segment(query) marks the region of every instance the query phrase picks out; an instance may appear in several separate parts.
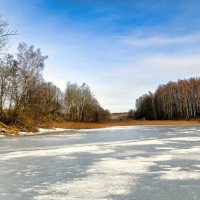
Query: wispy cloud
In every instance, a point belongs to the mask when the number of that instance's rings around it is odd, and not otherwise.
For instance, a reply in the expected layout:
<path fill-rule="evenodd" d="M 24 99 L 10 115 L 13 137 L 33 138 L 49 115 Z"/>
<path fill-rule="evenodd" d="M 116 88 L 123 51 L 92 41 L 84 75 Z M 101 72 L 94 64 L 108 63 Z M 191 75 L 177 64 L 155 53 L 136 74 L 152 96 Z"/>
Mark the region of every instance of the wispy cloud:
<path fill-rule="evenodd" d="M 127 39 L 125 36 L 124 41 L 131 45 L 138 47 L 156 46 L 167 45 L 189 45 L 193 44 L 200 43 L 200 34 L 196 34 L 194 35 L 178 36 L 174 37 L 172 36 L 158 35 L 150 37 L 133 37 L 135 36 L 131 37 L 129 36 Z"/>
<path fill-rule="evenodd" d="M 135 47 L 133 48 L 131 44 L 124 43 L 124 39 L 120 39 L 115 37 L 99 37 L 95 39 L 88 35 L 84 38 L 84 42 L 77 40 L 72 42 L 70 35 L 67 41 L 71 41 L 71 45 L 67 45 L 65 44 L 57 46 L 41 43 L 45 52 L 49 52 L 50 57 L 48 61 L 44 74 L 46 79 L 55 83 L 64 89 L 67 81 L 77 82 L 79 83 L 84 82 L 88 83 L 102 105 L 114 112 L 121 111 L 126 111 L 134 106 L 135 99 L 141 95 L 150 91 L 154 91 L 159 84 L 166 83 L 171 80 L 174 81 L 180 79 L 200 76 L 199 66 L 200 68 L 200 49 L 197 49 L 194 54 L 191 47 L 188 50 L 188 45 L 193 45 L 189 41 L 181 46 L 181 51 L 171 52 L 162 48 L 161 51 L 153 51 L 144 45 L 142 51 Z M 185 38 L 190 38 L 193 42 L 192 36 L 184 37 Z"/>

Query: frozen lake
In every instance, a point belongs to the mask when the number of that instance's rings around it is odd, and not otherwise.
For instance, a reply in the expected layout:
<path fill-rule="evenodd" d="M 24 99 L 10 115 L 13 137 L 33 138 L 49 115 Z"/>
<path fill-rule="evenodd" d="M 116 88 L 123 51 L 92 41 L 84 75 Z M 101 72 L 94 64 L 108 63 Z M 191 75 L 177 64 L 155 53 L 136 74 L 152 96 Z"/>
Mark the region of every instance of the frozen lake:
<path fill-rule="evenodd" d="M 137 127 L 128 127 L 98 130 L 80 131 L 68 131 L 60 133 L 39 136 L 17 137 L 0 137 L 0 200 L 71 200 L 75 199 L 84 200 L 200 200 L 200 126 L 184 126 L 180 127 L 176 126 L 139 126 Z"/>

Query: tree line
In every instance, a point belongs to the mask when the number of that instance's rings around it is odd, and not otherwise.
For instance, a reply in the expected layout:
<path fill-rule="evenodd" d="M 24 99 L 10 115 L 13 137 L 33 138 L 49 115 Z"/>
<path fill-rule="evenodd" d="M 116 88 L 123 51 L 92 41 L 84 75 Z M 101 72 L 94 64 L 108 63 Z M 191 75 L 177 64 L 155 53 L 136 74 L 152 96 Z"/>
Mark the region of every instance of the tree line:
<path fill-rule="evenodd" d="M 181 80 L 177 82 L 169 82 L 165 85 L 160 85 L 154 93 L 149 92 L 148 94 L 145 94 L 137 99 L 136 102 L 135 119 L 139 119 L 143 118 L 151 120 L 170 120 L 187 119 L 187 120 L 200 117 L 200 78 L 196 77 L 198 78 L 193 78 Z"/>
<path fill-rule="evenodd" d="M 65 92 L 64 99 L 64 107 L 66 115 L 67 120 L 86 122 L 93 122 L 91 121 L 97 122 L 109 119 L 110 113 L 108 110 L 104 110 L 100 105 L 99 103 L 91 91 L 88 85 L 84 83 L 83 84 L 79 86 L 78 84 L 68 82 Z"/>
<path fill-rule="evenodd" d="M 41 50 L 34 47 L 33 45 L 29 46 L 25 43 L 20 43 L 18 47 L 16 56 L 9 54 L 7 54 L 5 46 L 9 36 L 13 35 L 15 32 L 7 30 L 8 26 L 9 25 L 0 19 L 0 121 L 1 121 L 7 124 L 13 124 L 28 130 L 36 126 L 39 126 L 46 121 L 53 120 L 65 120 L 87 122 L 97 122 L 107 120 L 110 114 L 108 110 L 104 110 L 100 105 L 90 90 L 89 86 L 84 83 L 80 86 L 77 84 L 68 82 L 65 92 L 62 92 L 57 86 L 50 82 L 45 81 L 42 74 L 45 66 L 45 60 L 49 57 L 43 56 Z"/>

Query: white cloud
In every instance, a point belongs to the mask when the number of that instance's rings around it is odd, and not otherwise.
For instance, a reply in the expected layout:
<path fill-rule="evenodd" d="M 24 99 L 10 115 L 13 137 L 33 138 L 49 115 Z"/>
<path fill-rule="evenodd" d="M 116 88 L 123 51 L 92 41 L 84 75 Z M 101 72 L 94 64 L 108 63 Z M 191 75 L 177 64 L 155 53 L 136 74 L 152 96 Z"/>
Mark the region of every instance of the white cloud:
<path fill-rule="evenodd" d="M 124 41 L 131 45 L 138 47 L 156 46 L 165 45 L 179 45 L 192 44 L 199 43 L 200 41 L 200 34 L 196 34 L 196 35 L 183 36 L 179 36 L 173 37 L 163 35 L 147 37 L 139 37 L 135 36 L 126 38 L 124 38 Z"/>

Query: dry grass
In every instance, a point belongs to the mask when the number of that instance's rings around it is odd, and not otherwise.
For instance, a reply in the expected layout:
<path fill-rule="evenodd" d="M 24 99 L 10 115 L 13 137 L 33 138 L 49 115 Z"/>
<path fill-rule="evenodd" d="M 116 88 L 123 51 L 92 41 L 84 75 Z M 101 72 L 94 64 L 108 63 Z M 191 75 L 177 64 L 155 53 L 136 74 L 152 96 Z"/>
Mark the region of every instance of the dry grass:
<path fill-rule="evenodd" d="M 1 122 L 0 123 L 0 135 L 8 135 L 6 136 L 13 135 L 18 135 L 19 131 L 19 129 L 13 126 L 8 126 Z"/>
<path fill-rule="evenodd" d="M 55 127 L 55 128 L 74 129 L 91 129 L 102 128 L 118 126 L 128 126 L 147 125 L 200 125 L 200 120 L 189 120 L 191 121 L 183 120 L 176 120 L 178 121 L 172 120 L 157 120 L 153 121 L 145 120 L 126 120 L 122 121 L 118 120 L 112 120 L 110 121 L 98 123 L 74 122 L 65 121 L 61 122 L 54 122 L 46 124 L 45 125 L 43 128 L 51 128 Z M 0 136 L 1 134 L 9 136 L 12 135 L 18 135 L 20 129 L 13 126 L 8 126 L 0 122 Z"/>
<path fill-rule="evenodd" d="M 54 122 L 53 121 L 52 126 L 57 128 L 74 129 L 86 129 L 103 128 L 117 126 L 127 126 L 146 125 L 200 125 L 200 121 L 198 120 L 189 120 L 191 121 L 183 120 L 176 120 L 178 121 L 172 120 L 157 120 L 153 121 L 145 120 L 134 120 L 118 121 L 115 120 L 106 122 L 98 123 L 92 123 L 74 122 L 67 122 L 69 121 L 61 122 Z"/>

